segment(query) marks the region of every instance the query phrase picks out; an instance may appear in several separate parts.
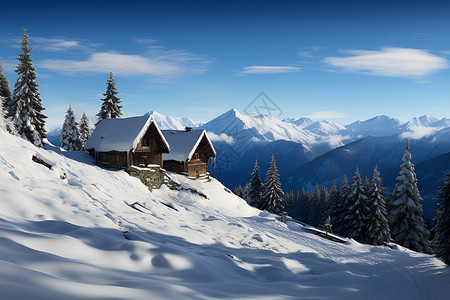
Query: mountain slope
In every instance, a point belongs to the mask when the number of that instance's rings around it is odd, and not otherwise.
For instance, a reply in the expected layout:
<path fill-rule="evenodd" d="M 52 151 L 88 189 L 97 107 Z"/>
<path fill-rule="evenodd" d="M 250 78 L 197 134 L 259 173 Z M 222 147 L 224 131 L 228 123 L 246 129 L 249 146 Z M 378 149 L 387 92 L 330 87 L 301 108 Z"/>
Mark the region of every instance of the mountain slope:
<path fill-rule="evenodd" d="M 0 133 L 0 222 L 0 288 L 5 299 L 228 299 L 233 298 L 266 299 L 321 298 L 333 298 L 358 299 L 371 297 L 380 298 L 445 298 L 449 292 L 450 273 L 443 263 L 432 256 L 411 252 L 400 247 L 395 250 L 387 248 L 362 245 L 352 241 L 342 244 L 329 241 L 303 231 L 300 225 L 290 222 L 284 224 L 275 220 L 273 216 L 250 207 L 241 199 L 231 193 L 214 179 L 194 181 L 180 175 L 171 174 L 172 179 L 180 183 L 182 189 L 173 192 L 166 187 L 151 193 L 135 178 L 131 178 L 123 171 L 104 170 L 94 165 L 85 152 L 60 152 L 58 148 L 39 149 L 19 138 Z M 36 155 L 53 165 L 51 169 L 31 161 L 31 155 Z M 136 201 L 147 208 L 139 211 L 129 206 Z M 190 190 L 205 194 L 205 198 Z"/>
<path fill-rule="evenodd" d="M 204 122 L 196 122 L 186 117 L 174 117 L 166 115 L 161 114 L 155 111 L 151 111 L 145 114 L 146 115 L 152 115 L 157 123 L 161 130 L 182 130 L 186 128 L 184 127 L 198 127 L 204 124 Z"/>

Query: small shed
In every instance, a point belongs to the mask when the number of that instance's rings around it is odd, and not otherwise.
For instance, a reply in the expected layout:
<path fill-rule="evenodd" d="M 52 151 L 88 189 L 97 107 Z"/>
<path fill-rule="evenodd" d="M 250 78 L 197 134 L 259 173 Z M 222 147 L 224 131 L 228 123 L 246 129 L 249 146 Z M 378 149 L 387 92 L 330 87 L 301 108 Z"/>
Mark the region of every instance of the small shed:
<path fill-rule="evenodd" d="M 126 168 L 132 165 L 139 166 L 158 165 L 163 167 L 163 153 L 169 153 L 170 147 L 167 141 L 152 116 L 141 116 L 139 117 L 104 119 L 99 123 L 92 134 L 86 142 L 85 148 L 95 160 L 96 163 L 115 167 Z"/>
<path fill-rule="evenodd" d="M 187 173 L 191 177 L 198 177 L 207 174 L 208 165 L 210 157 L 216 157 L 216 152 L 205 130 L 194 130 L 188 127 L 184 130 L 161 130 L 165 138 L 171 146 L 171 149 L 170 153 L 164 156 L 164 167 L 166 170 L 183 173 Z"/>

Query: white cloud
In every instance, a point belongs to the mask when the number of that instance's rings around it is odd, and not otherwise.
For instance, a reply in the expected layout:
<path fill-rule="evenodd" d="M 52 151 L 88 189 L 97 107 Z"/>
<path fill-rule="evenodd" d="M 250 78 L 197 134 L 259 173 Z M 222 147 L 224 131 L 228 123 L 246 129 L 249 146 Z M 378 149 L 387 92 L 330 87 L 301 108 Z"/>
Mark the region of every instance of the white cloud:
<path fill-rule="evenodd" d="M 136 43 L 145 44 L 152 44 L 156 42 L 156 40 L 154 39 L 143 37 L 138 37 L 134 39 Z"/>
<path fill-rule="evenodd" d="M 344 57 L 329 57 L 324 59 L 325 63 L 349 72 L 358 72 L 370 75 L 391 77 L 420 78 L 425 77 L 437 72 L 448 67 L 446 59 L 433 54 L 426 50 L 404 48 L 386 47 L 378 51 L 356 50 L 348 50 L 343 52 L 350 54 L 350 56 Z"/>
<path fill-rule="evenodd" d="M 336 119 L 347 117 L 346 116 L 346 114 L 342 112 L 336 111 L 317 111 L 305 117 L 315 120 Z"/>
<path fill-rule="evenodd" d="M 38 67 L 45 69 L 69 75 L 73 75 L 83 73 L 103 73 L 107 72 L 111 69 L 113 72 L 122 76 L 136 76 L 140 75 L 162 77 L 172 77 L 186 73 L 200 73 L 206 71 L 209 61 L 200 58 L 186 52 L 180 53 L 177 56 L 169 55 L 164 56 L 160 54 L 156 55 L 148 53 L 146 55 L 132 54 L 124 54 L 113 51 L 92 53 L 86 60 L 76 60 L 48 59 L 42 61 Z"/>
<path fill-rule="evenodd" d="M 87 51 L 92 49 L 98 45 L 88 43 L 83 41 L 72 39 L 64 37 L 55 37 L 51 38 L 31 36 L 29 38 L 32 47 L 42 51 L 56 52 L 60 52 L 64 51 L 77 49 Z M 19 40 L 17 44 L 21 42 Z"/>
<path fill-rule="evenodd" d="M 423 138 L 434 134 L 441 129 L 437 128 L 424 127 L 422 128 L 417 128 L 410 132 L 405 132 L 401 134 L 400 133 L 400 138 L 403 139 L 407 138 L 415 140 L 418 140 Z"/>
<path fill-rule="evenodd" d="M 215 141 L 224 142 L 231 145 L 232 144 L 235 142 L 233 137 L 227 135 L 223 133 L 222 133 L 218 135 L 212 132 L 207 132 L 208 136 L 210 139 L 210 140 L 214 142 Z"/>
<path fill-rule="evenodd" d="M 240 74 L 274 74 L 292 72 L 298 72 L 302 70 L 298 67 L 286 66 L 247 66 L 249 67 L 244 67 Z"/>

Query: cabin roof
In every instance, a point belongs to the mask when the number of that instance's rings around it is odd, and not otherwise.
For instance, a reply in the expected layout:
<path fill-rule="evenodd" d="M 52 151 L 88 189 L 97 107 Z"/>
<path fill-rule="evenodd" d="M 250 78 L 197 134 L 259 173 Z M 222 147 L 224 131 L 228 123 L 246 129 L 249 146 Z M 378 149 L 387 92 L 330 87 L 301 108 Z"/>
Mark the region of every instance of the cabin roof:
<path fill-rule="evenodd" d="M 206 138 L 207 142 L 208 142 L 215 157 L 216 153 L 214 148 L 205 130 L 201 129 L 202 130 L 192 130 L 188 131 L 184 130 L 162 130 L 163 135 L 171 146 L 171 150 L 170 153 L 164 155 L 164 160 L 185 161 L 190 161 L 192 157 L 203 138 Z"/>
<path fill-rule="evenodd" d="M 168 151 L 170 150 L 169 144 L 162 133 L 154 119 L 153 116 L 139 116 L 139 117 L 104 119 L 99 123 L 92 134 L 86 142 L 85 149 L 94 149 L 98 152 L 121 151 L 125 152 L 131 150 L 135 150 L 138 144 L 152 123 L 154 124 L 162 140 Z"/>

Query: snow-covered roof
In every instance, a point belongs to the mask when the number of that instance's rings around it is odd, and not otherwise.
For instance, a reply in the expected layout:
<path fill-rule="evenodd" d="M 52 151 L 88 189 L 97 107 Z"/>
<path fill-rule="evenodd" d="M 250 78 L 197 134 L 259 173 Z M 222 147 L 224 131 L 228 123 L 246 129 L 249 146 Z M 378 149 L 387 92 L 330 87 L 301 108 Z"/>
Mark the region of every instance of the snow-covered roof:
<path fill-rule="evenodd" d="M 215 150 L 205 130 L 201 129 L 202 130 L 192 130 L 188 131 L 184 130 L 162 130 L 163 135 L 171 146 L 171 150 L 170 153 L 164 155 L 164 160 L 186 161 L 190 161 L 192 157 L 195 152 L 203 137 L 205 137 L 211 148 L 215 157 L 216 153 Z"/>
<path fill-rule="evenodd" d="M 139 117 L 104 119 L 99 123 L 90 137 L 86 142 L 85 149 L 94 149 L 99 152 L 120 151 L 124 151 L 135 150 L 139 142 L 145 134 L 147 130 L 152 123 L 154 124 L 166 147 L 170 149 L 169 144 L 162 133 L 157 124 L 152 116 L 139 116 Z"/>

